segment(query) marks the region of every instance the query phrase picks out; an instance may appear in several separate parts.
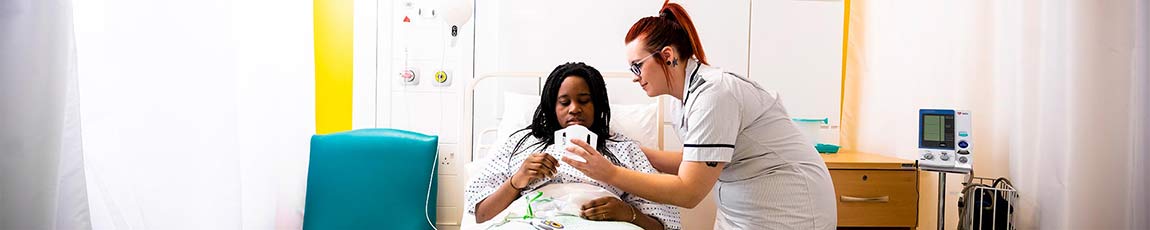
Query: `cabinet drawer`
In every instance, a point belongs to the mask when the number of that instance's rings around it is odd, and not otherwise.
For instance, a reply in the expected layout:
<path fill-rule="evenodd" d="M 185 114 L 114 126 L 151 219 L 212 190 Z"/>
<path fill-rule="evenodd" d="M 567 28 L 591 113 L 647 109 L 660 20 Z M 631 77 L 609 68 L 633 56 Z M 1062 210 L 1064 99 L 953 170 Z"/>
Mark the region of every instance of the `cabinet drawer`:
<path fill-rule="evenodd" d="M 917 227 L 918 192 L 917 173 L 913 170 L 865 170 L 831 169 L 830 173 L 835 187 L 838 213 L 838 226 L 859 227 Z"/>

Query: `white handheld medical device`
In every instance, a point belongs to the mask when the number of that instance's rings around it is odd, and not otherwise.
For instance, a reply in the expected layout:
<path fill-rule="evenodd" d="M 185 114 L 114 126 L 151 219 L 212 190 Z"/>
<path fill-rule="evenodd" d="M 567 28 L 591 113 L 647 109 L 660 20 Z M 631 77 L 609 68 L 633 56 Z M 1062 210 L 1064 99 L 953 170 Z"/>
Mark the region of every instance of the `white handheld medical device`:
<path fill-rule="evenodd" d="M 573 139 L 580 139 L 587 143 L 593 148 L 597 149 L 597 142 L 598 138 L 597 135 L 582 125 L 571 125 L 563 129 L 559 130 L 554 133 L 554 137 L 555 145 L 563 146 L 564 147 L 577 146 L 569 141 Z M 579 156 L 570 153 L 563 149 L 563 157 L 571 158 L 576 161 L 586 163 L 585 159 Z"/>
<path fill-rule="evenodd" d="M 919 167 L 924 170 L 960 173 L 968 173 L 972 170 L 973 154 L 971 112 L 964 110 L 934 109 L 920 109 L 919 116 L 918 145 Z"/>

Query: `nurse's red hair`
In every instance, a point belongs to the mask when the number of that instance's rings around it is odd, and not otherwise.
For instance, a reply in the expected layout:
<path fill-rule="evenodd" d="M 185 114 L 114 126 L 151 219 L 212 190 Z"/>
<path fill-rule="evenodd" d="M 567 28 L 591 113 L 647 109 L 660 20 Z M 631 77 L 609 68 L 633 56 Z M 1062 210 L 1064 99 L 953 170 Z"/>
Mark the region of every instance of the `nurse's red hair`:
<path fill-rule="evenodd" d="M 706 57 L 695 28 L 689 16 L 681 5 L 674 3 L 670 3 L 666 0 L 661 9 L 658 17 L 652 16 L 643 18 L 637 21 L 629 30 L 625 38 L 625 43 L 629 43 L 641 36 L 646 36 L 645 46 L 650 52 L 655 52 L 666 46 L 673 46 L 680 54 L 679 60 L 684 60 L 694 55 L 701 63 L 707 64 Z M 663 59 L 658 54 L 656 58 Z"/>

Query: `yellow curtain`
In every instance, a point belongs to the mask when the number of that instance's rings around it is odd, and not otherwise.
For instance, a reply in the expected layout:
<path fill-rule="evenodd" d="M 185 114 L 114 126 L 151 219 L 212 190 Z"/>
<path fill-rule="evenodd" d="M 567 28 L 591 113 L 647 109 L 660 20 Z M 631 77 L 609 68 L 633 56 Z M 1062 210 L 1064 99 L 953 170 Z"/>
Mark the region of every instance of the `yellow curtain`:
<path fill-rule="evenodd" d="M 859 106 L 858 96 L 862 79 L 862 66 L 863 40 L 862 31 L 864 26 L 863 19 L 865 14 L 858 5 L 863 4 L 852 4 L 850 0 L 846 0 L 844 10 L 844 26 L 842 78 L 842 84 L 840 106 L 840 145 L 843 150 L 856 150 L 857 144 L 857 130 Z"/>

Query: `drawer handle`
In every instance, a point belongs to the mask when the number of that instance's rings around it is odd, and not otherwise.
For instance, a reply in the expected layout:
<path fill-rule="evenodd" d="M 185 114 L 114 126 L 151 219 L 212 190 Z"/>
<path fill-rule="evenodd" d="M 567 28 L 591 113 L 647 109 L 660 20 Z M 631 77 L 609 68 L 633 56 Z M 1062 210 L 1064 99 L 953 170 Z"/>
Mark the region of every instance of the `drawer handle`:
<path fill-rule="evenodd" d="M 860 197 L 844 196 L 840 196 L 840 201 L 845 202 L 862 202 L 881 203 L 885 203 L 889 202 L 889 196 L 873 197 Z"/>

